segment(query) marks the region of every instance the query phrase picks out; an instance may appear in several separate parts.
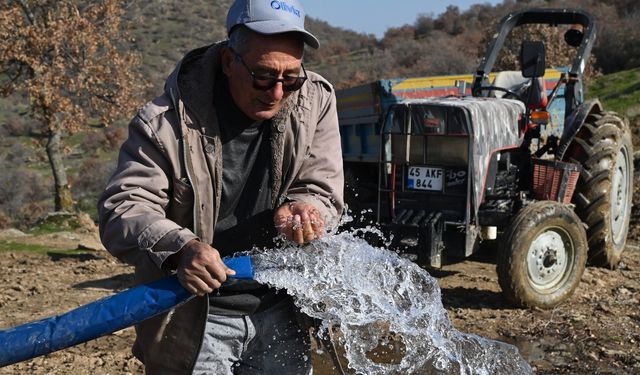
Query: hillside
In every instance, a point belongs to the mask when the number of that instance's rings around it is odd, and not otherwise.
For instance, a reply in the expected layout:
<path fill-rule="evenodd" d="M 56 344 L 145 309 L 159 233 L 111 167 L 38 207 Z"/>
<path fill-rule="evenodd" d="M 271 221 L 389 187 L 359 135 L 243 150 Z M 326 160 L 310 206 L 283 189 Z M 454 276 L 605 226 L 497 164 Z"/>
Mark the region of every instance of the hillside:
<path fill-rule="evenodd" d="M 630 118 L 634 118 L 640 116 L 640 68 L 636 68 L 606 75 L 598 79 L 589 87 L 588 94 L 590 96 L 599 98 L 607 105 L 608 109 L 622 114 Z"/>
<path fill-rule="evenodd" d="M 188 51 L 226 38 L 225 21 L 227 11 L 232 1 L 228 0 L 213 1 L 201 0 L 190 1 L 187 7 L 183 2 L 172 0 L 157 0 L 150 2 L 132 2 L 130 8 L 132 47 L 141 53 L 143 63 L 141 67 L 143 76 L 147 78 L 152 87 L 147 98 L 158 94 L 162 88 L 166 77 L 173 69 L 181 57 Z"/>
<path fill-rule="evenodd" d="M 318 50 L 308 50 L 305 59 L 307 67 L 325 75 L 338 89 L 381 78 L 470 73 L 474 70 L 486 39 L 495 29 L 495 23 L 504 15 L 517 8 L 540 5 L 540 1 L 517 0 L 497 5 L 478 4 L 463 12 L 453 6 L 441 15 L 419 15 L 413 24 L 391 29 L 381 38 L 331 26 L 327 22 L 309 17 L 306 25 L 320 40 L 323 46 Z M 130 37 L 126 46 L 137 51 L 142 59 L 141 71 L 147 82 L 131 82 L 140 88 L 140 104 L 161 93 L 166 78 L 180 58 L 189 50 L 226 38 L 225 19 L 231 0 L 214 1 L 194 0 L 187 5 L 175 0 L 155 0 L 151 2 L 129 2 L 127 13 L 130 23 Z M 51 178 L 42 140 L 34 137 L 38 124 L 30 120 L 26 97 L 15 95 L 0 101 L 0 164 L 4 172 L 0 177 L 0 227 L 13 225 L 28 226 L 41 215 L 51 210 Z M 553 0 L 544 2 L 545 6 L 559 5 L 582 7 L 611 22 L 601 23 L 598 41 L 594 49 L 598 68 L 605 73 L 589 89 L 588 94 L 602 98 L 606 108 L 618 111 L 631 118 L 634 129 L 638 127 L 640 82 L 638 78 L 640 30 L 630 26 L 640 13 L 640 3 L 624 0 L 581 0 L 567 1 Z M 122 113 L 122 120 L 107 129 L 95 129 L 67 138 L 66 164 L 79 208 L 93 214 L 97 192 L 101 190 L 115 163 L 117 148 L 126 135 L 126 123 L 133 113 Z"/>
<path fill-rule="evenodd" d="M 307 67 L 326 76 L 338 89 L 381 78 L 470 73 L 474 71 L 489 36 L 493 34 L 498 21 L 509 12 L 529 7 L 564 7 L 585 9 L 606 22 L 598 22 L 598 37 L 593 51 L 597 70 L 609 73 L 640 66 L 640 31 L 635 26 L 640 15 L 640 3 L 624 0 L 572 0 L 528 1 L 505 1 L 495 6 L 479 3 L 464 11 L 452 5 L 440 15 L 417 15 L 414 23 L 388 29 L 383 38 L 377 39 L 372 36 L 337 27 L 308 15 L 306 26 L 322 42 L 319 50 L 308 49 L 305 58 Z M 190 2 L 188 7 L 174 0 L 157 0 L 149 3 L 131 5 L 130 12 L 133 22 L 131 34 L 134 39 L 134 46 L 142 55 L 144 76 L 148 78 L 155 93 L 161 89 L 164 79 L 182 55 L 189 50 L 226 38 L 225 19 L 231 0 L 216 1 L 196 0 Z"/>

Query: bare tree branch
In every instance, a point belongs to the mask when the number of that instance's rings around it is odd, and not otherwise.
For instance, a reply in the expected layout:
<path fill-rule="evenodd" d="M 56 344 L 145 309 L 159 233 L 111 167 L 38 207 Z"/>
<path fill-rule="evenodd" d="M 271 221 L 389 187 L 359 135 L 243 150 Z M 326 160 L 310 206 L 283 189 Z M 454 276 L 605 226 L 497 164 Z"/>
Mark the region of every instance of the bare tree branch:
<path fill-rule="evenodd" d="M 23 10 L 25 14 L 26 17 L 31 25 L 35 25 L 35 17 L 28 5 L 24 0 L 15 0 Z"/>

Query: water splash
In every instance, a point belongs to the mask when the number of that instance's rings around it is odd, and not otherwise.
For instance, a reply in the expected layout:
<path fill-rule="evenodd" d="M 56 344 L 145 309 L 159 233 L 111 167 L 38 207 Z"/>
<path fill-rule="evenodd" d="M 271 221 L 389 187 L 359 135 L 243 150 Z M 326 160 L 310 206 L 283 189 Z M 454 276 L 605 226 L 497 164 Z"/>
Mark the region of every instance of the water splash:
<path fill-rule="evenodd" d="M 394 252 L 374 247 L 349 233 L 345 232 L 326 236 L 306 246 L 285 246 L 274 250 L 253 252 L 255 280 L 280 289 L 287 289 L 303 312 L 312 317 L 322 319 L 325 330 L 334 323 L 339 325 L 348 366 L 361 374 L 406 374 L 410 373 L 431 374 L 532 374 L 531 368 L 522 358 L 514 346 L 457 331 L 452 325 L 442 304 L 440 289 L 435 279 L 413 262 L 400 257 Z M 387 358 L 390 351 L 393 355 L 391 359 Z"/>

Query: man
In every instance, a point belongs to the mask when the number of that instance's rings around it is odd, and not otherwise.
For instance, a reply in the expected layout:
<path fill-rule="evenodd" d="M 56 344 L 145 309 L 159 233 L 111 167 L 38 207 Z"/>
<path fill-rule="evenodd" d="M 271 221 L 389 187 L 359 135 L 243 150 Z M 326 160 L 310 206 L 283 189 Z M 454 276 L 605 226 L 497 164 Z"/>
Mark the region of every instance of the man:
<path fill-rule="evenodd" d="M 343 206 L 343 174 L 335 98 L 331 85 L 319 75 L 306 70 L 301 63 L 305 44 L 317 49 L 319 41 L 304 28 L 304 11 L 298 1 L 236 0 L 226 16 L 229 40 L 189 52 L 166 81 L 164 94 L 144 106 L 130 123 L 129 136 L 122 146 L 117 168 L 98 204 L 102 240 L 108 250 L 123 261 L 135 265 L 136 281 L 145 283 L 176 271 L 180 283 L 198 297 L 174 310 L 138 325 L 134 354 L 144 362 L 147 374 L 193 373 L 224 374 L 303 374 L 311 372 L 308 333 L 299 326 L 291 297 L 254 282 L 233 280 L 234 271 L 226 267 L 220 258 L 257 246 L 268 248 L 278 233 L 300 245 L 313 240 L 335 227 Z"/>

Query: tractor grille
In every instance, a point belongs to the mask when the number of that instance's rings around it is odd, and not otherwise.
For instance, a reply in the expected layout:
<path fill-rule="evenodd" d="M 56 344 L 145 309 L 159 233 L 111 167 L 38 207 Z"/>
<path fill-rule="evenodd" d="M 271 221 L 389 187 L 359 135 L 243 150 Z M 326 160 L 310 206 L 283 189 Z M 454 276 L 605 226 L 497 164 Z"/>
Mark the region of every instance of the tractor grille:
<path fill-rule="evenodd" d="M 539 200 L 549 200 L 558 201 L 566 204 L 570 203 L 580 174 L 580 166 L 576 164 L 552 160 L 538 159 L 533 159 L 533 190 L 535 198 Z"/>

